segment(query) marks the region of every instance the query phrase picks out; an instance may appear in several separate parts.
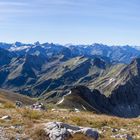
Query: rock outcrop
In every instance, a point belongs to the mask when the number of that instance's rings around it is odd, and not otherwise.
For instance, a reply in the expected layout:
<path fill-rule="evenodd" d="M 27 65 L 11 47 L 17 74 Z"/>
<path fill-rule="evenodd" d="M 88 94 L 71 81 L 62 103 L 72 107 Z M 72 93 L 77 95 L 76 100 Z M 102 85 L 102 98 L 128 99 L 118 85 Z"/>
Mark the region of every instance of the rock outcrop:
<path fill-rule="evenodd" d="M 96 140 L 98 140 L 99 135 L 97 131 L 98 130 L 96 130 L 92 128 L 87 128 L 75 126 L 67 124 L 60 122 L 50 122 L 46 124 L 43 125 L 45 126 L 44 129 L 48 136 L 50 140 L 67 140 L 74 135 L 74 134 L 79 133 L 83 134 L 91 139 Z"/>
<path fill-rule="evenodd" d="M 34 104 L 30 107 L 34 110 L 47 110 L 47 109 L 43 103 L 38 102 Z"/>

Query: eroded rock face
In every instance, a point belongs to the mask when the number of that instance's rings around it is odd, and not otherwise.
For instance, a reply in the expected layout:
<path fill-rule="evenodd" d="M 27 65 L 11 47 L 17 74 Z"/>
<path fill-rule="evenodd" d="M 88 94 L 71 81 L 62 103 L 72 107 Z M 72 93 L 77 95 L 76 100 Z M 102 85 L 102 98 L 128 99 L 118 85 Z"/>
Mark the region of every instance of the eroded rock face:
<path fill-rule="evenodd" d="M 97 131 L 95 129 L 89 128 L 80 127 L 67 124 L 60 122 L 50 122 L 44 125 L 45 126 L 44 129 L 48 136 L 50 140 L 66 140 L 70 138 L 70 136 L 71 138 L 73 134 L 79 133 L 83 134 L 88 137 L 89 137 L 94 140 L 98 140 L 99 135 Z"/>
<path fill-rule="evenodd" d="M 100 113 L 103 113 L 116 116 L 129 118 L 138 117 L 140 114 L 140 103 L 139 105 L 140 97 L 140 93 L 139 95 L 140 90 L 138 90 L 133 86 L 129 84 L 125 84 L 120 86 L 116 89 L 112 91 L 111 95 L 107 97 L 98 90 L 95 89 L 92 91 L 88 88 L 84 86 L 77 86 L 70 90 L 73 92 L 69 96 L 75 95 L 73 96 L 77 96 L 81 98 L 91 106 L 94 108 L 92 109 Z M 136 92 L 133 92 L 134 91 Z"/>

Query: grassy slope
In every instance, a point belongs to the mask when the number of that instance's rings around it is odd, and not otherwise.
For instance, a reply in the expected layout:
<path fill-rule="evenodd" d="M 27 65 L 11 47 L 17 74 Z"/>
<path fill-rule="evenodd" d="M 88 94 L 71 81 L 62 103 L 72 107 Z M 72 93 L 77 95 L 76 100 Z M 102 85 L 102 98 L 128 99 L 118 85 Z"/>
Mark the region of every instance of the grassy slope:
<path fill-rule="evenodd" d="M 23 138 L 30 138 L 34 135 L 33 140 L 36 140 L 36 138 L 40 138 L 37 140 L 46 140 L 40 137 L 43 137 L 42 132 L 43 124 L 52 121 L 59 121 L 71 124 L 80 126 L 96 128 L 101 132 L 99 140 L 116 140 L 110 136 L 114 135 L 119 134 L 129 134 L 135 136 L 135 140 L 139 140 L 140 136 L 140 130 L 139 132 L 140 124 L 140 118 L 132 119 L 126 119 L 115 117 L 103 115 L 98 115 L 92 112 L 86 112 L 88 111 L 76 113 L 72 111 L 59 109 L 55 111 L 50 110 L 49 108 L 47 112 L 43 111 L 35 111 L 25 108 L 18 109 L 13 106 L 9 105 L 11 106 L 5 105 L 7 106 L 1 106 L 0 109 L 0 118 L 5 115 L 9 115 L 12 119 L 8 121 L 0 119 L 0 126 L 3 127 L 5 132 L 9 139 L 13 138 L 14 139 L 16 135 L 20 135 Z M 17 100 L 22 100 L 22 102 L 26 104 L 30 104 L 34 101 L 27 97 L 13 93 L 1 90 L 0 91 L 0 103 L 13 103 Z M 85 137 L 81 135 L 79 136 L 75 136 L 76 140 L 90 140 L 87 138 L 83 138 Z M 117 129 L 117 132 L 112 132 L 113 127 Z M 84 102 L 82 100 L 76 99 L 79 100 L 79 105 Z M 19 128 L 11 128 L 11 126 L 19 126 Z M 88 104 L 84 103 L 84 106 L 89 107 Z M 71 103 L 71 99 L 69 99 L 69 103 Z"/>
<path fill-rule="evenodd" d="M 8 121 L 0 121 L 0 126 L 4 126 L 8 129 L 5 130 L 9 136 L 10 137 L 15 135 L 15 133 L 18 133 L 17 129 L 11 129 L 10 126 L 13 125 L 21 125 L 23 128 L 21 132 L 20 133 L 21 137 L 25 132 L 26 136 L 37 135 L 37 131 L 41 129 L 43 124 L 48 122 L 51 121 L 59 121 L 75 125 L 96 128 L 103 133 L 100 134 L 100 140 L 116 140 L 110 137 L 113 135 L 120 134 L 129 134 L 135 136 L 135 140 L 139 140 L 138 136 L 140 136 L 140 130 L 139 132 L 140 122 L 140 118 L 134 119 L 126 119 L 115 117 L 108 116 L 104 115 L 99 115 L 89 112 L 80 112 L 78 113 L 66 111 L 62 111 L 58 110 L 59 111 L 53 111 L 49 110 L 46 112 L 36 111 L 25 109 L 13 109 L 15 108 L 10 109 L 0 108 L 0 116 L 5 115 L 10 115 L 12 118 L 12 120 L 7 122 Z M 116 132 L 112 132 L 113 127 L 119 130 Z"/>
<path fill-rule="evenodd" d="M 70 95 L 64 97 L 64 101 L 60 104 L 57 106 L 61 108 L 76 109 L 74 108 L 84 111 L 88 111 L 86 110 L 91 111 L 95 111 L 99 113 L 98 110 L 97 110 L 94 108 L 83 99 L 79 96 L 74 94 L 70 94 Z"/>
<path fill-rule="evenodd" d="M 35 101 L 32 99 L 28 97 L 24 96 L 20 94 L 18 94 L 8 91 L 1 89 L 0 90 L 0 102 L 5 103 L 6 102 L 10 102 L 15 103 L 15 101 L 20 101 L 27 105 L 33 104 Z"/>
<path fill-rule="evenodd" d="M 89 84 L 89 88 L 93 89 L 94 88 L 98 89 L 107 96 L 109 96 L 111 93 L 112 89 L 116 88 L 115 87 L 114 82 L 113 82 L 109 84 L 108 84 L 111 78 L 116 79 L 117 76 L 118 78 L 117 74 L 118 76 L 121 71 L 126 65 L 122 64 L 117 64 L 119 65 L 116 65 L 107 70 L 104 75 L 103 75 L 99 77 L 98 78 L 97 80 L 92 83 Z M 116 81 L 115 82 L 116 84 Z"/>

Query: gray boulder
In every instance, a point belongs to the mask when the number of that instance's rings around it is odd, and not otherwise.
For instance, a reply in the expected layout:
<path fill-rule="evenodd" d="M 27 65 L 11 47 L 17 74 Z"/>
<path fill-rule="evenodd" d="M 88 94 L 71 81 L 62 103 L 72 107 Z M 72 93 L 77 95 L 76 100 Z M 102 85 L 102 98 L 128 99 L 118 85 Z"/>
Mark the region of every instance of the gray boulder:
<path fill-rule="evenodd" d="M 91 128 L 83 128 L 79 131 L 81 132 L 85 135 L 89 137 L 94 138 L 96 140 L 98 139 L 99 135 L 97 131 L 95 129 Z"/>
<path fill-rule="evenodd" d="M 15 102 L 16 107 L 20 108 L 23 107 L 23 103 L 20 101 L 16 101 L 16 104 Z"/>
<path fill-rule="evenodd" d="M 47 123 L 45 126 L 45 131 L 49 137 L 50 140 L 65 140 L 71 136 L 69 135 L 71 135 L 69 131 L 66 131 L 68 130 L 64 127 L 62 127 L 60 123 L 54 122 L 49 122 L 51 123 Z"/>
<path fill-rule="evenodd" d="M 36 103 L 31 106 L 31 108 L 34 110 L 47 110 L 44 104 L 39 102 Z"/>
<path fill-rule="evenodd" d="M 110 136 L 116 139 L 121 139 L 130 140 L 134 140 L 132 136 L 128 134 L 116 134 L 118 135 Z"/>
<path fill-rule="evenodd" d="M 50 140 L 66 140 L 72 136 L 74 134 L 79 133 L 84 134 L 84 135 L 89 137 L 93 139 L 94 140 L 98 140 L 99 134 L 95 129 L 82 127 L 76 126 L 71 125 L 60 122 L 50 122 L 44 125 L 45 126 L 44 129 L 48 136 Z"/>

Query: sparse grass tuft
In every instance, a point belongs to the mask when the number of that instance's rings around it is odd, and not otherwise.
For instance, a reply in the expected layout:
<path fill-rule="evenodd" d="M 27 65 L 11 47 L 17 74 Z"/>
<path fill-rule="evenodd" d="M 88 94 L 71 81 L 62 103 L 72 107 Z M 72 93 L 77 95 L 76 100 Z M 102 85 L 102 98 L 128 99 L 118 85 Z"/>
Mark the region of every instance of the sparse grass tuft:
<path fill-rule="evenodd" d="M 43 112 L 29 109 L 23 109 L 21 112 L 21 114 L 23 118 L 27 118 L 31 120 L 36 119 L 34 120 L 38 120 L 42 118 L 43 116 Z"/>
<path fill-rule="evenodd" d="M 23 134 L 26 134 L 26 136 L 33 139 L 34 140 L 48 140 L 48 139 L 42 128 L 45 123 L 54 121 L 58 121 L 66 123 L 73 125 L 77 125 L 85 127 L 97 128 L 101 133 L 100 136 L 100 140 L 113 140 L 115 139 L 110 136 L 113 136 L 117 134 L 129 134 L 134 137 L 134 139 L 138 140 L 140 136 L 140 130 L 139 132 L 140 124 L 140 118 L 130 119 L 118 118 L 118 117 L 102 115 L 98 115 L 94 113 L 88 112 L 81 112 L 77 113 L 72 111 L 66 110 L 68 111 L 59 110 L 59 109 L 55 111 L 48 110 L 47 112 L 45 111 L 37 111 L 29 109 L 23 108 L 14 108 L 10 109 L 4 108 L 0 108 L 0 117 L 7 115 L 11 116 L 12 119 L 8 121 L 0 119 L 0 126 L 7 128 L 9 128 L 4 131 L 11 131 L 6 133 L 9 135 L 10 133 L 10 137 L 15 135 L 19 130 L 17 129 L 12 129 L 9 127 L 14 126 L 21 126 L 22 128 Z M 89 138 L 85 137 L 81 134 L 76 134 L 69 140 L 90 140 Z M 117 132 L 112 132 L 112 128 L 117 129 Z M 33 135 L 32 136 L 32 137 L 29 136 Z"/>
<path fill-rule="evenodd" d="M 79 133 L 75 134 L 68 140 L 93 140 L 93 138 L 88 137 L 83 134 Z"/>
<path fill-rule="evenodd" d="M 34 133 L 32 135 L 31 133 L 31 138 L 34 140 L 49 140 L 48 136 L 47 136 L 45 131 L 44 130 L 40 128 L 41 129 L 36 129 Z"/>
<path fill-rule="evenodd" d="M 4 102 L 4 108 L 10 109 L 11 108 L 15 108 L 15 105 L 14 104 L 10 102 L 6 102 L 5 104 Z"/>

